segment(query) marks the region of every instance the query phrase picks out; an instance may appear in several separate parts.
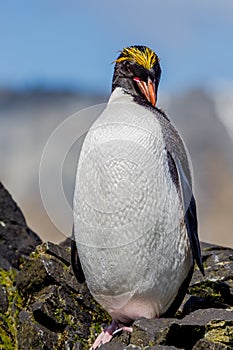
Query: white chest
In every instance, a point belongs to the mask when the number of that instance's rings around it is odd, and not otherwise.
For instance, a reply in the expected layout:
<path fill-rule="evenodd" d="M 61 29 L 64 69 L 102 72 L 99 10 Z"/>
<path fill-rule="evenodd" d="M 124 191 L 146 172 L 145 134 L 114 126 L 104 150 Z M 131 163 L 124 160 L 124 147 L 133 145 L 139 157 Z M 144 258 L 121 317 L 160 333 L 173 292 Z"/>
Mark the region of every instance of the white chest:
<path fill-rule="evenodd" d="M 74 220 L 75 236 L 80 257 L 89 288 L 99 302 L 107 309 L 111 309 L 111 303 L 116 305 L 112 308 L 120 309 L 124 305 L 135 295 L 142 295 L 150 299 L 153 294 L 156 299 L 156 309 L 161 310 L 160 304 L 167 304 L 161 299 L 171 300 L 191 265 L 191 260 L 188 252 L 189 247 L 184 228 L 181 224 L 182 216 L 182 208 L 177 191 L 170 177 L 162 131 L 158 121 L 150 111 L 136 104 L 119 101 L 109 105 L 89 131 L 83 146 L 79 161 L 74 199 Z M 190 262 L 187 266 L 187 258 Z"/>

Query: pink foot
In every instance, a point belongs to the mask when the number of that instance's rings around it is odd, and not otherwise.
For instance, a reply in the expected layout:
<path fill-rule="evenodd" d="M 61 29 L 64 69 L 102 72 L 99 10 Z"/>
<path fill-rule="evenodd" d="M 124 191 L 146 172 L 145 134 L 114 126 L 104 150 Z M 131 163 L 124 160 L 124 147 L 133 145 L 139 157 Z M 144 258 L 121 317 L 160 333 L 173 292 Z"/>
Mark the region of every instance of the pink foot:
<path fill-rule="evenodd" d="M 117 322 L 113 320 L 112 323 L 101 332 L 96 339 L 92 347 L 91 346 L 91 350 L 94 350 L 98 348 L 103 344 L 108 343 L 113 337 L 115 335 L 119 332 L 124 331 L 128 332 L 132 332 L 132 327 L 128 327 L 124 326 L 120 328 Z"/>

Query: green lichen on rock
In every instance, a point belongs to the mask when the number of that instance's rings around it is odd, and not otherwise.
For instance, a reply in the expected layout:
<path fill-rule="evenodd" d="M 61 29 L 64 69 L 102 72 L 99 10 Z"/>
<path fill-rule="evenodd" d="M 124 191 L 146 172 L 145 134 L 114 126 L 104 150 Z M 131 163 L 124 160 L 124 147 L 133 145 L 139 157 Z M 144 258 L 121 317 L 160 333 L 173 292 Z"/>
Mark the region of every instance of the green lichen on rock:
<path fill-rule="evenodd" d="M 16 283 L 19 293 L 22 297 L 24 308 L 20 320 L 20 332 L 19 341 L 22 347 L 26 346 L 23 339 L 26 337 L 26 330 L 29 329 L 31 336 L 27 337 L 27 341 L 33 349 L 38 349 L 42 341 L 50 346 L 52 338 L 56 344 L 55 349 L 62 349 L 66 342 L 82 343 L 82 349 L 88 349 L 93 342 L 96 336 L 101 330 L 101 325 L 110 323 L 110 317 L 93 299 L 85 285 L 80 285 L 76 280 L 71 269 L 70 262 L 70 248 L 58 246 L 52 243 L 45 243 L 37 247 L 36 251 L 29 256 L 24 262 L 16 277 Z M 42 337 L 38 333 L 38 326 L 42 327 L 44 336 Z M 36 343 L 33 337 L 39 337 L 40 339 Z"/>
<path fill-rule="evenodd" d="M 211 281 L 203 281 L 203 282 L 195 284 L 191 286 L 190 286 L 188 290 L 189 294 L 196 295 L 203 298 L 207 298 L 211 301 L 218 302 L 224 302 L 224 300 L 221 293 L 221 285 L 219 282 Z"/>
<path fill-rule="evenodd" d="M 12 269 L 7 271 L 0 268 L 0 276 L 1 286 L 5 288 L 5 290 L 7 301 L 7 310 L 0 310 L 0 348 L 5 350 L 18 349 L 17 336 L 17 331 L 19 310 L 21 309 L 22 305 L 22 300 L 15 286 L 15 282 L 16 270 Z"/>
<path fill-rule="evenodd" d="M 206 339 L 213 342 L 214 343 L 218 343 L 222 344 L 227 345 L 233 348 L 233 321 L 227 321 L 223 320 L 217 321 L 219 320 L 212 320 L 207 326 L 207 327 L 205 335 L 205 339 Z"/>

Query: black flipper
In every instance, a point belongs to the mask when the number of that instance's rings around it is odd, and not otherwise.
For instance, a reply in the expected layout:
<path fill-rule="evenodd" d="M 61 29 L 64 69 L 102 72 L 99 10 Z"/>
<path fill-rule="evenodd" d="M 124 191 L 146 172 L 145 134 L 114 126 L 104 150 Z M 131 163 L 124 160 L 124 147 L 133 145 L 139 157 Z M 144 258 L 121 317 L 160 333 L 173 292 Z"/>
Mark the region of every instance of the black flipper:
<path fill-rule="evenodd" d="M 72 235 L 71 246 L 71 263 L 74 274 L 79 283 L 83 283 L 85 282 L 85 278 L 81 264 L 79 259 L 76 242 L 75 243 L 74 235 Z"/>
<path fill-rule="evenodd" d="M 173 157 L 174 162 L 176 166 L 179 178 L 179 182 L 180 184 L 183 203 L 184 211 L 184 218 L 186 227 L 190 242 L 192 250 L 193 256 L 199 268 L 204 276 L 204 269 L 202 261 L 200 245 L 198 235 L 198 226 L 196 208 L 196 204 L 195 199 L 192 192 L 191 186 L 189 183 L 181 164 L 181 162 Z"/>

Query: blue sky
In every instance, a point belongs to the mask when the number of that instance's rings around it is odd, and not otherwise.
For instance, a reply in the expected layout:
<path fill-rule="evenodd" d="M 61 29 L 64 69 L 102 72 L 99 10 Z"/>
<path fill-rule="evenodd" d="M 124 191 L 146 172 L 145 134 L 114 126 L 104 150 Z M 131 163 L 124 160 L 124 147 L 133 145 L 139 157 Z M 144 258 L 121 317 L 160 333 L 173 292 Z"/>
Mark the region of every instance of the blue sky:
<path fill-rule="evenodd" d="M 99 90 L 104 93 L 109 93 L 113 68 L 111 62 L 117 57 L 119 49 L 132 44 L 146 44 L 156 51 L 161 60 L 162 72 L 161 90 L 166 91 L 178 91 L 195 86 L 205 86 L 209 87 L 226 82 L 231 84 L 233 80 L 233 0 L 160 0 L 121 0 L 115 1 L 99 0 L 88 0 L 82 1 L 76 0 L 29 0 L 13 1 L 1 0 L 0 5 L 0 87 L 26 87 L 37 84 L 62 85 L 79 87 L 91 91 Z"/>

